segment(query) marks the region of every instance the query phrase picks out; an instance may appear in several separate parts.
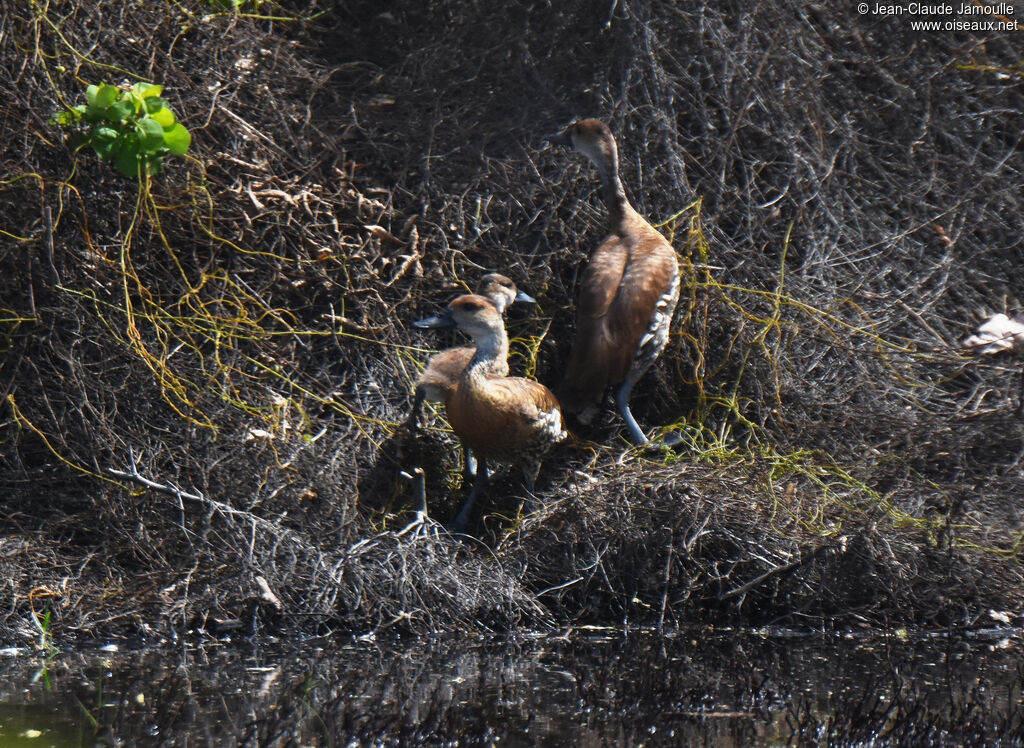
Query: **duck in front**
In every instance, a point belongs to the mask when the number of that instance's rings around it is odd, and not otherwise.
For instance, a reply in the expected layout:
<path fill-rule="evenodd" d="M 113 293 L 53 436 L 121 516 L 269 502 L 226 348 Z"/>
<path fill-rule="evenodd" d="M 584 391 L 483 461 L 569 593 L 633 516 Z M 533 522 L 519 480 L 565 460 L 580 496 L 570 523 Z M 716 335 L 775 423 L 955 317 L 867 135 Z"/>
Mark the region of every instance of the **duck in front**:
<path fill-rule="evenodd" d="M 616 141 L 607 125 L 597 119 L 575 121 L 560 134 L 548 137 L 553 144 L 570 147 L 582 153 L 596 166 L 601 182 L 603 198 L 608 210 L 610 232 L 591 257 L 581 280 L 577 308 L 576 335 L 558 392 L 562 407 L 584 423 L 591 422 L 609 386 L 614 386 L 618 411 L 634 444 L 643 445 L 649 441 L 630 411 L 629 400 L 633 387 L 665 348 L 680 289 L 680 274 L 676 253 L 667 240 L 630 205 L 619 176 Z"/>
<path fill-rule="evenodd" d="M 456 386 L 460 376 L 472 359 L 476 349 L 470 345 L 443 350 L 430 358 L 426 368 L 415 381 L 413 405 L 406 422 L 411 429 L 418 430 L 423 401 L 446 403 Z M 511 279 L 499 273 L 488 273 L 480 279 L 475 293 L 489 299 L 501 315 L 512 303 L 534 303 L 535 299 L 519 289 Z M 507 360 L 507 337 L 506 348 L 497 352 L 492 365 L 491 374 L 505 377 L 509 371 Z"/>
<path fill-rule="evenodd" d="M 494 376 L 492 372 L 498 358 L 507 351 L 508 341 L 500 312 L 490 300 L 480 295 L 464 295 L 451 302 L 443 314 L 416 322 L 417 326 L 427 328 L 457 327 L 472 337 L 476 346 L 475 352 L 446 403 L 447 416 L 454 432 L 477 458 L 476 480 L 452 527 L 460 532 L 468 525 L 471 509 L 488 482 L 488 461 L 522 466 L 527 497 L 524 501 L 523 513 L 530 513 L 532 505 L 530 500 L 542 457 L 550 447 L 566 438 L 560 406 L 553 393 L 538 382 L 520 377 Z"/>

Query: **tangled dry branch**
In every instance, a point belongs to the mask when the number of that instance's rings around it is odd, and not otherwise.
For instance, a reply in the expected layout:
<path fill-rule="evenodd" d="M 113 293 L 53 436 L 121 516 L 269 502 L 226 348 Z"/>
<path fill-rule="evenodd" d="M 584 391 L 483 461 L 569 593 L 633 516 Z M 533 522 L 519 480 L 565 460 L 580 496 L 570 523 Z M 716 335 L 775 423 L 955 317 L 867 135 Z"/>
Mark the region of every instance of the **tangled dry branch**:
<path fill-rule="evenodd" d="M 1021 35 L 918 35 L 846 9 L 784 0 L 703 5 L 653 0 L 563 6 L 447 0 L 419 9 L 382 9 L 378 3 L 261 2 L 253 13 L 223 11 L 205 1 L 20 3 L 0 0 L 2 219 L 0 223 L 0 376 L 5 534 L 39 537 L 2 561 L 10 579 L 79 585 L 52 598 L 67 628 L 86 627 L 85 599 L 127 606 L 106 619 L 137 631 L 171 610 L 175 628 L 242 620 L 249 628 L 499 628 L 557 620 L 676 622 L 700 613 L 759 619 L 970 621 L 987 608 L 1016 609 L 1020 593 L 1022 434 L 1008 361 L 965 359 L 956 347 L 982 307 L 1009 309 L 1020 299 L 1024 113 Z M 496 268 L 540 300 L 535 314 L 512 313 L 513 368 L 550 383 L 565 360 L 577 272 L 598 237 L 602 213 L 590 167 L 544 151 L 540 135 L 580 115 L 605 117 L 619 137 L 623 175 L 634 203 L 671 238 L 688 273 L 670 348 L 640 386 L 633 411 L 643 425 L 671 427 L 684 438 L 681 452 L 654 461 L 617 447 L 618 423 L 608 418 L 549 459 L 539 487 L 547 512 L 517 524 L 500 481 L 477 526 L 489 553 L 398 514 L 415 502 L 416 487 L 401 475 L 422 466 L 429 514 L 444 519 L 459 503 L 457 449 L 439 414 L 419 440 L 402 430 L 410 383 L 432 347 L 406 325 Z M 155 81 L 195 136 L 191 154 L 141 186 L 66 145 L 48 117 L 82 97 L 85 83 Z M 0 624 L 19 631 L 28 608 L 16 604 Z M 106 579 L 117 580 L 118 594 L 101 595 Z"/>

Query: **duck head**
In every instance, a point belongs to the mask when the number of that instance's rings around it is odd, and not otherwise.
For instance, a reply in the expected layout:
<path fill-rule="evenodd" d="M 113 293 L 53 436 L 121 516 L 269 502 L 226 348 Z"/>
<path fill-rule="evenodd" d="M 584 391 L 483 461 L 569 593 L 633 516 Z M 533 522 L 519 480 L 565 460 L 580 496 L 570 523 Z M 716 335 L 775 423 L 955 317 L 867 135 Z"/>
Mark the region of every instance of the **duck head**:
<path fill-rule="evenodd" d="M 461 296 L 452 301 L 441 315 L 427 318 L 414 322 L 415 327 L 439 329 L 457 327 L 478 341 L 501 333 L 503 326 L 500 312 L 490 300 L 483 296 L 474 294 Z"/>
<path fill-rule="evenodd" d="M 499 312 L 503 312 L 508 305 L 515 303 L 535 303 L 535 299 L 517 288 L 516 284 L 508 277 L 498 273 L 490 273 L 483 276 L 480 280 L 476 293 L 491 300 L 497 308 Z"/>
<path fill-rule="evenodd" d="M 617 169 L 617 149 L 615 141 L 610 129 L 604 122 L 596 119 L 586 119 L 572 123 L 560 133 L 547 136 L 548 141 L 554 145 L 573 148 L 588 157 L 603 173 Z"/>

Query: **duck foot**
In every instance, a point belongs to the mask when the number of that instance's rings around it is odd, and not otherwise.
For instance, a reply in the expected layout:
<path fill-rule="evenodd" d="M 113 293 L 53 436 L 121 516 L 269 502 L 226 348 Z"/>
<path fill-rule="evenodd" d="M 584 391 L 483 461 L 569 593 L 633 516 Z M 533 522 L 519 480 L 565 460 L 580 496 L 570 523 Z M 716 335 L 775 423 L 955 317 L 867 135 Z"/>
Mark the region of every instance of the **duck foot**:
<path fill-rule="evenodd" d="M 648 441 L 644 446 L 644 450 L 652 452 L 658 452 L 666 450 L 676 451 L 683 446 L 686 440 L 683 432 L 675 432 L 664 435 L 661 439 Z"/>

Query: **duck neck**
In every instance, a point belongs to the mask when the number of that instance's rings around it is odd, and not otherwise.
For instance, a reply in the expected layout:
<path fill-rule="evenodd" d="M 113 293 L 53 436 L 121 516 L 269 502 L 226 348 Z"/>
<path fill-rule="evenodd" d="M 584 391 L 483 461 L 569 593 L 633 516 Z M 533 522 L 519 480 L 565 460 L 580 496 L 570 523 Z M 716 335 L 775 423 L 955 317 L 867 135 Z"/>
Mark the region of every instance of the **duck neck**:
<path fill-rule="evenodd" d="M 465 370 L 466 375 L 472 379 L 487 377 L 496 362 L 507 360 L 509 347 L 508 338 L 503 325 L 488 330 L 487 334 L 475 336 L 476 351 L 470 363 Z"/>
<path fill-rule="evenodd" d="M 608 157 L 596 163 L 602 186 L 602 195 L 609 213 L 611 223 L 613 227 L 622 219 L 630 206 L 618 173 L 618 163 L 617 154 L 613 148 Z"/>
<path fill-rule="evenodd" d="M 494 305 L 500 314 L 504 314 L 505 310 L 513 300 L 509 296 L 502 293 L 496 293 L 492 294 L 488 294 L 487 297 Z"/>

